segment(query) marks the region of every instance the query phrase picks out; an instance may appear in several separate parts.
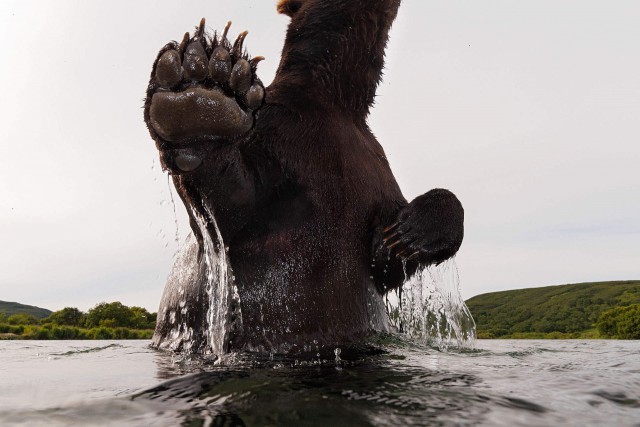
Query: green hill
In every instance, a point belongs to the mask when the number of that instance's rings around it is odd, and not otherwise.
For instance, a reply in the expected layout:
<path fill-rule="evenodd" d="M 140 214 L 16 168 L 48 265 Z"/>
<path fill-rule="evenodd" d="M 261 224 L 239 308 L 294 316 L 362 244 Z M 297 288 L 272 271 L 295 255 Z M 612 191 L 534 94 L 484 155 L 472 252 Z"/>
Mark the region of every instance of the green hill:
<path fill-rule="evenodd" d="M 46 309 L 14 302 L 10 302 L 0 301 L 0 313 L 5 315 L 8 317 L 15 314 L 24 314 L 31 315 L 35 317 L 40 319 L 48 317 L 52 312 L 52 311 Z"/>
<path fill-rule="evenodd" d="M 489 293 L 476 296 L 466 302 L 476 322 L 479 337 L 525 336 L 532 333 L 549 333 L 553 332 L 578 335 L 594 328 L 602 313 L 613 308 L 640 304 L 640 281 L 620 281 L 616 282 L 604 282 L 572 284 Z"/>

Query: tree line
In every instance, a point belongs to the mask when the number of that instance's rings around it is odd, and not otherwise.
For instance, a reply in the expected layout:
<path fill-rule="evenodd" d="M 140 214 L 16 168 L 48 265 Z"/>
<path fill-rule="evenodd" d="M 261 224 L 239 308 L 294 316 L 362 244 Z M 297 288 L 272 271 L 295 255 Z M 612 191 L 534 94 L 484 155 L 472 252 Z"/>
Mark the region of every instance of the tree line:
<path fill-rule="evenodd" d="M 476 296 L 466 302 L 476 322 L 479 337 L 484 338 L 609 338 L 632 339 L 640 338 L 640 321 L 639 317 L 640 297 L 640 281 L 624 281 L 574 284 L 497 292 Z"/>
<path fill-rule="evenodd" d="M 35 316 L 23 313 L 14 314 L 9 316 L 0 313 L 0 334 L 5 334 L 4 338 L 43 339 L 129 339 L 150 338 L 155 327 L 157 313 L 150 313 L 142 307 L 129 307 L 119 302 L 101 302 L 85 313 L 74 307 L 66 307 L 61 310 L 54 312 L 46 318 L 39 319 Z"/>
<path fill-rule="evenodd" d="M 597 327 L 602 336 L 606 337 L 622 339 L 640 339 L 640 304 L 635 304 L 624 307 L 616 307 L 601 314 Z"/>

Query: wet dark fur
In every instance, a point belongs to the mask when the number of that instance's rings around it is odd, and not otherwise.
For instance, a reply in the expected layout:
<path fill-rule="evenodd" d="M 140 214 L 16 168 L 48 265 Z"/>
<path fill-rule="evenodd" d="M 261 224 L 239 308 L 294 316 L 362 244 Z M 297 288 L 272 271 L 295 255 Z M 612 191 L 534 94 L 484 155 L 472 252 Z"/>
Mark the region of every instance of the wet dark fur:
<path fill-rule="evenodd" d="M 314 341 L 329 345 L 350 341 L 372 329 L 385 329 L 386 320 L 379 318 L 382 292 L 401 285 L 405 277 L 402 261 L 406 261 L 406 274 L 412 274 L 419 266 L 439 262 L 456 254 L 462 240 L 462 208 L 453 195 L 445 190 L 431 192 L 409 205 L 395 181 L 383 150 L 365 122 L 380 81 L 389 29 L 396 15 L 400 0 L 300 0 L 280 2 L 278 10 L 292 16 L 277 76 L 266 92 L 266 104 L 256 113 L 254 129 L 240 138 L 212 143 L 200 149 L 205 162 L 193 173 L 172 175 L 182 201 L 205 217 L 214 212 L 236 279 L 241 301 L 244 329 L 231 338 L 230 348 L 274 349 L 285 343 L 303 346 Z M 167 166 L 172 150 L 162 151 L 164 144 L 150 128 Z M 167 326 L 159 325 L 156 342 L 161 341 Z M 202 310 L 194 318 L 193 325 L 202 325 Z M 203 239 L 192 220 L 193 229 L 200 243 Z"/>

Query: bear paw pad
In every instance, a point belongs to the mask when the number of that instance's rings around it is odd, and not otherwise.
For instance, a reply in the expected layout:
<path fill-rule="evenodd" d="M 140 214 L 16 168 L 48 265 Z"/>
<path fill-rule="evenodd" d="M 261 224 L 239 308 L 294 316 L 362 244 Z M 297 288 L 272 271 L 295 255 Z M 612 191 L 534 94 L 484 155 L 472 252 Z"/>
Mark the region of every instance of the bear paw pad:
<path fill-rule="evenodd" d="M 227 39 L 230 22 L 221 36 L 208 37 L 204 31 L 205 20 L 203 18 L 193 37 L 186 33 L 181 43 L 170 42 L 161 50 L 154 65 L 148 91 L 146 117 L 149 128 L 161 145 L 183 147 L 201 140 L 238 137 L 246 133 L 253 127 L 253 114 L 264 103 L 265 89 L 256 74 L 257 63 L 265 58 L 259 57 L 250 58 L 242 49 L 247 32 L 241 33 L 232 45 Z M 198 162 L 191 160 L 183 164 L 188 169 L 194 168 Z"/>

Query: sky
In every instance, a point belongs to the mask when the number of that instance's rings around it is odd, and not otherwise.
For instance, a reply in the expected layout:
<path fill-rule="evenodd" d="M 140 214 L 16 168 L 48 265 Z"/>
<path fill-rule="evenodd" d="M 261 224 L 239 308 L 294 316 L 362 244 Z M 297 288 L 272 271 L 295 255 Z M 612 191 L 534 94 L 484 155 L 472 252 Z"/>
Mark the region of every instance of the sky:
<path fill-rule="evenodd" d="M 385 74 L 369 123 L 384 149 L 407 200 L 434 188 L 448 188 L 458 195 L 465 208 L 465 240 L 457 258 L 463 297 L 501 290 L 590 281 L 640 279 L 640 56 L 638 52 L 640 3 L 634 0 L 436 1 L 404 0 L 390 36 Z M 265 84 L 273 80 L 289 18 L 275 14 L 275 0 L 103 1 L 3 0 L 0 4 L 0 36 L 4 42 L 0 64 L 0 256 L 0 300 L 20 302 L 56 310 L 70 305 L 85 311 L 101 301 L 118 301 L 156 311 L 172 258 L 189 231 L 185 213 L 158 164 L 156 151 L 143 122 L 142 106 L 150 68 L 159 48 L 195 27 L 203 15 L 212 31 L 233 20 L 232 34 L 249 29 L 246 45 L 252 54 L 266 56 L 258 71 Z"/>

